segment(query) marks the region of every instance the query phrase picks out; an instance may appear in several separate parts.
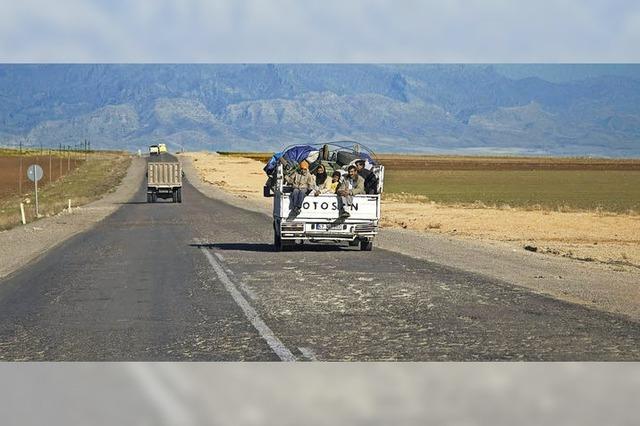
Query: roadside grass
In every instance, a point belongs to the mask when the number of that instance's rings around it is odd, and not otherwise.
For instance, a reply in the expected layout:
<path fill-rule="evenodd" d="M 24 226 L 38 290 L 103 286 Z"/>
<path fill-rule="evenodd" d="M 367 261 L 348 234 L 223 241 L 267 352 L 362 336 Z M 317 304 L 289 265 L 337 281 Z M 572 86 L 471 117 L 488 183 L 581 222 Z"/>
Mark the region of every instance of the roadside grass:
<path fill-rule="evenodd" d="M 51 216 L 59 213 L 67 207 L 68 199 L 71 199 L 73 206 L 83 205 L 100 198 L 106 193 L 113 191 L 125 175 L 131 161 L 130 155 L 122 153 L 117 154 L 100 152 L 88 155 L 86 160 L 79 167 L 63 177 L 38 189 L 40 215 L 44 217 Z M 23 202 L 28 223 L 35 221 L 35 202 L 33 185 L 30 181 L 29 192 L 20 196 L 16 194 L 0 199 L 0 230 L 8 229 L 21 223 L 19 204 Z"/>
<path fill-rule="evenodd" d="M 22 156 L 26 157 L 31 156 L 40 156 L 49 155 L 49 150 L 47 149 L 39 150 L 41 149 L 23 148 L 21 152 L 19 149 L 12 148 L 0 147 L 0 156 Z M 66 152 L 62 153 L 52 150 L 51 154 L 55 156 L 66 155 Z"/>

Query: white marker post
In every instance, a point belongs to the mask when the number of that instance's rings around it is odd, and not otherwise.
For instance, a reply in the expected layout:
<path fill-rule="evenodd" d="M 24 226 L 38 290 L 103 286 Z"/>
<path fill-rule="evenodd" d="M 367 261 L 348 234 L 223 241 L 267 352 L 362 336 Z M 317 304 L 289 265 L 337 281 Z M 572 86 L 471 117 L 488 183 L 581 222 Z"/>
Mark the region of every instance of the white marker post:
<path fill-rule="evenodd" d="M 29 166 L 27 172 L 27 176 L 30 180 L 34 182 L 35 188 L 35 198 L 36 218 L 40 218 L 39 211 L 38 188 L 38 181 L 44 176 L 43 169 L 39 165 L 35 164 Z"/>
<path fill-rule="evenodd" d="M 21 201 L 20 206 L 21 216 L 21 220 L 23 225 L 26 225 L 26 220 L 24 208 L 24 205 Z"/>

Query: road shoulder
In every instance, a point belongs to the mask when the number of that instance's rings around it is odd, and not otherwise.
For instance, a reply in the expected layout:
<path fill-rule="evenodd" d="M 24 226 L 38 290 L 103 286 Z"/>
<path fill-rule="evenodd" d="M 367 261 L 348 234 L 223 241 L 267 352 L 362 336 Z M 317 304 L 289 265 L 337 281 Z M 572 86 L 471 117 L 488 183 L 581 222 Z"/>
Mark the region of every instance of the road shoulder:
<path fill-rule="evenodd" d="M 640 282 L 640 271 L 625 269 L 612 265 L 582 261 L 519 250 L 505 243 L 473 240 L 439 234 L 425 233 L 409 230 L 383 229 L 376 241 L 377 247 L 419 259 L 475 273 L 561 300 L 575 303 L 599 310 L 623 315 L 635 320 L 640 320 L 640 292 L 637 287 Z M 271 217 L 270 199 L 261 201 L 230 194 L 201 178 L 190 157 L 180 156 L 184 171 L 191 184 L 204 195 L 247 210 L 256 211 Z"/>
<path fill-rule="evenodd" d="M 117 210 L 124 203 L 130 200 L 139 188 L 144 177 L 145 167 L 145 160 L 141 158 L 134 158 L 125 176 L 119 186 L 112 192 L 106 194 L 100 199 L 80 207 L 73 207 L 70 212 L 64 212 L 52 217 L 41 219 L 23 226 L 19 226 L 6 231 L 0 232 L 0 279 L 6 277 L 78 233 L 84 232 Z"/>

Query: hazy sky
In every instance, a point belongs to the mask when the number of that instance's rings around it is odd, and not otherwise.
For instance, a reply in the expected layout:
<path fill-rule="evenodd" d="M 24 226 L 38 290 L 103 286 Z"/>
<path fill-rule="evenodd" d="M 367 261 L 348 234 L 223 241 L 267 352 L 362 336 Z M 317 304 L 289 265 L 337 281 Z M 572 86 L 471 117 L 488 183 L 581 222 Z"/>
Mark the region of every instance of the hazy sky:
<path fill-rule="evenodd" d="M 439 0 L 325 0 L 321 1 L 281 0 L 59 0 L 0 0 L 0 61 L 7 62 L 524 62 L 640 62 L 640 1 L 598 0 Z"/>

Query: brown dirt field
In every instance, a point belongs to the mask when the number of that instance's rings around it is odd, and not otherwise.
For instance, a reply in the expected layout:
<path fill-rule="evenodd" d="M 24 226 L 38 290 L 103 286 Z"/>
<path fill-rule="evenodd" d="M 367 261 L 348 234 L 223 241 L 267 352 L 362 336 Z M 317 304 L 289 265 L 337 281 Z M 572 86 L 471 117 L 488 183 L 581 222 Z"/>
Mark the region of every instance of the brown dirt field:
<path fill-rule="evenodd" d="M 419 170 L 423 169 L 432 170 L 563 170 L 640 170 L 640 159 L 606 159 L 572 158 L 524 157 L 465 157 L 400 155 L 384 154 L 377 157 L 387 169 Z"/>
<path fill-rule="evenodd" d="M 523 250 L 525 245 L 535 247 L 538 252 L 592 261 L 596 261 L 634 268 L 640 267 L 640 216 L 591 212 L 561 212 L 507 208 L 489 208 L 481 205 L 469 206 L 444 205 L 431 202 L 420 202 L 416 196 L 387 195 L 383 196 L 382 226 L 386 227 L 412 229 L 424 232 L 432 232 L 479 240 L 504 242 L 513 245 L 514 249 Z M 204 180 L 242 198 L 249 198 L 268 207 L 272 200 L 262 197 L 262 187 L 266 179 L 262 169 L 263 163 L 252 159 L 205 152 L 184 154 L 194 159 L 194 164 Z"/>
<path fill-rule="evenodd" d="M 73 206 L 83 205 L 101 197 L 115 187 L 126 172 L 131 161 L 129 155 L 122 153 L 115 154 L 100 152 L 94 152 L 88 156 L 86 161 L 78 159 L 77 164 L 71 161 L 71 171 L 67 173 L 67 159 L 63 160 L 63 176 L 53 173 L 57 178 L 48 184 L 47 169 L 44 169 L 45 177 L 40 181 L 46 183 L 39 187 L 39 211 L 41 218 L 56 215 L 67 207 L 68 200 L 71 199 Z M 25 214 L 27 222 L 36 221 L 34 201 L 34 184 L 29 180 L 27 184 L 23 183 L 23 193 L 19 196 L 14 186 L 14 192 L 0 198 L 0 231 L 14 227 L 20 223 L 20 215 L 19 204 L 24 203 Z M 28 162 L 36 162 L 30 157 Z M 48 168 L 48 157 L 46 157 L 46 165 Z"/>
<path fill-rule="evenodd" d="M 38 186 L 44 186 L 59 179 L 61 177 L 74 170 L 82 164 L 84 160 L 72 158 L 70 164 L 70 170 L 67 169 L 69 165 L 67 159 L 62 157 L 52 156 L 50 163 L 48 154 L 44 156 L 30 155 L 22 156 L 22 173 L 20 173 L 20 157 L 15 155 L 10 156 L 0 156 L 0 198 L 13 195 L 17 195 L 20 184 L 19 181 L 22 180 L 22 192 L 25 193 L 31 191 L 34 185 L 27 177 L 27 168 L 32 164 L 38 164 L 43 168 L 44 176 Z"/>

